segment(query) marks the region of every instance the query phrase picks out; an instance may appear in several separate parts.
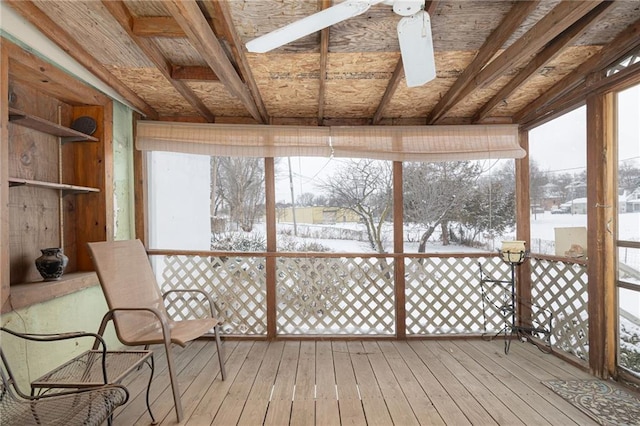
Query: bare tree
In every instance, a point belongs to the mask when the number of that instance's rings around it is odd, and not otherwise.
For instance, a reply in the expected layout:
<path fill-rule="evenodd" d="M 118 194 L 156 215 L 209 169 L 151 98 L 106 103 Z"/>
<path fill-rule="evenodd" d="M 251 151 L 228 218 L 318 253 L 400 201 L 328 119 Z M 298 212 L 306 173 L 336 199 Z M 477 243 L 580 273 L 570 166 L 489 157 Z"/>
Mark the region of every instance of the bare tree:
<path fill-rule="evenodd" d="M 422 163 L 404 163 L 404 221 L 423 224 L 426 228 L 421 236 L 418 251 L 422 253 L 426 251 L 426 243 L 438 226 L 442 229 L 441 237 L 445 246 L 449 241 L 449 221 L 455 218 L 456 211 L 463 203 L 481 171 L 480 165 L 476 162 L 466 161 L 456 162 Z"/>
<path fill-rule="evenodd" d="M 244 232 L 249 232 L 253 229 L 260 207 L 264 205 L 264 160 L 260 158 L 217 157 L 217 194 L 227 204 L 231 221 L 235 222 Z"/>
<path fill-rule="evenodd" d="M 330 176 L 322 182 L 321 187 L 328 192 L 330 197 L 337 206 L 349 209 L 356 213 L 360 218 L 365 226 L 368 238 L 372 248 L 380 253 L 384 253 L 383 225 L 391 217 L 393 204 L 392 189 L 392 163 L 367 159 L 347 161 Z"/>
<path fill-rule="evenodd" d="M 313 206 L 314 204 L 315 197 L 314 193 L 307 192 L 300 194 L 297 198 L 297 204 L 300 206 Z"/>

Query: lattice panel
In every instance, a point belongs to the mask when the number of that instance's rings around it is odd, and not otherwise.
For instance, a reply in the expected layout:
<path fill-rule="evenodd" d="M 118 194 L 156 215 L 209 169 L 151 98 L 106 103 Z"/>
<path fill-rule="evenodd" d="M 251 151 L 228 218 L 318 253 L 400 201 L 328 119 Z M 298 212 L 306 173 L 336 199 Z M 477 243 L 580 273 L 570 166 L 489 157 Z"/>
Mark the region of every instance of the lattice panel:
<path fill-rule="evenodd" d="M 483 314 L 478 262 L 481 262 L 484 271 L 496 279 L 508 279 L 510 268 L 497 257 L 477 258 L 406 258 L 406 314 L 407 334 L 442 334 L 479 333 L 485 331 L 485 321 Z M 494 311 L 489 311 L 487 316 L 488 326 L 502 328 L 502 318 Z"/>
<path fill-rule="evenodd" d="M 553 333 L 551 337 L 551 345 L 584 360 L 588 360 L 588 298 L 587 285 L 588 281 L 586 266 L 568 262 L 553 261 L 531 258 L 532 274 L 532 302 L 553 312 L 554 320 Z"/>
<path fill-rule="evenodd" d="M 380 258 L 304 258 L 283 258 L 278 260 L 277 275 L 277 319 L 278 333 L 288 334 L 395 334 L 395 309 L 393 260 Z"/>
<path fill-rule="evenodd" d="M 266 307 L 265 262 L 264 258 L 243 257 L 213 257 L 170 255 L 154 261 L 155 270 L 163 292 L 173 289 L 195 288 L 207 292 L 213 299 L 218 309 L 218 315 L 222 323 L 222 330 L 224 334 L 266 335 Z M 198 299 L 186 299 L 177 295 L 170 295 L 166 301 L 168 313 L 176 320 L 202 317 L 203 312 L 209 312 L 206 301 Z"/>

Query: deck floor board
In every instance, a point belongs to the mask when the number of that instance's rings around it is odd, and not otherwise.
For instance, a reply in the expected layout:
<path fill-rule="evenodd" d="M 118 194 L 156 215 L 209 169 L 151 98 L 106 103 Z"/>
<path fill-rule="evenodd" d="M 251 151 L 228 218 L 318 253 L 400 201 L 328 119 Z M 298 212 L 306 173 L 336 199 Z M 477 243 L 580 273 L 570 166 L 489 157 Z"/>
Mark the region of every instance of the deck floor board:
<path fill-rule="evenodd" d="M 434 425 L 507 424 L 540 425 L 548 424 L 595 425 L 594 421 L 547 388 L 541 381 L 552 379 L 590 378 L 588 373 L 552 355 L 542 353 L 529 344 L 513 340 L 509 354 L 505 356 L 503 342 L 475 339 L 394 341 L 365 339 L 341 341 L 280 340 L 272 341 L 229 340 L 224 343 L 227 380 L 221 381 L 214 341 L 194 341 L 185 348 L 174 348 L 185 418 L 182 423 L 191 426 L 222 425 L 303 425 Z M 151 390 L 152 408 L 160 425 L 177 425 L 163 348 L 157 347 L 155 351 L 156 371 Z M 129 375 L 123 384 L 130 390 L 130 401 L 115 414 L 114 425 L 150 424 L 144 401 L 148 367 Z"/>

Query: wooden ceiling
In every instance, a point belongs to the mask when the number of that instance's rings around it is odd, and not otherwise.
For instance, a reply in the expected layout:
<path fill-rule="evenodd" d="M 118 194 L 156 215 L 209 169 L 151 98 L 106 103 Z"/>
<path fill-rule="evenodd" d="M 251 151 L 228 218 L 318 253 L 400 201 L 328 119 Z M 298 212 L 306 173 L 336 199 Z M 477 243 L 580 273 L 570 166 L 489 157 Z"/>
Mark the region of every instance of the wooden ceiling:
<path fill-rule="evenodd" d="M 640 47 L 640 0 L 595 1 L 571 0 L 510 1 L 504 0 L 451 0 L 427 1 L 425 7 L 430 14 L 438 78 L 418 88 L 406 88 L 395 29 L 399 18 L 387 4 L 374 5 L 365 13 L 265 54 L 248 53 L 244 45 L 247 41 L 335 4 L 330 0 L 179 0 L 161 1 L 139 0 L 35 1 L 5 0 L 8 4 L 151 119 L 236 123 L 331 125 L 502 123 L 530 123 L 585 98 L 585 94 L 597 87 L 604 68 Z"/>

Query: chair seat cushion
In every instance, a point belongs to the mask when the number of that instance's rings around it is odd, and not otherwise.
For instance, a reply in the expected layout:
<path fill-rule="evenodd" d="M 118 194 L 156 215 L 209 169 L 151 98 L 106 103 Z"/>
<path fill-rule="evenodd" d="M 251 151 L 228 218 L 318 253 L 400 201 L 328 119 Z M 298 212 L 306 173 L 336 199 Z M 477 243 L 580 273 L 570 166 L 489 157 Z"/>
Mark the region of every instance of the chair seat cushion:
<path fill-rule="evenodd" d="M 213 329 L 218 323 L 217 319 L 209 318 L 199 319 L 176 321 L 169 321 L 171 337 L 171 342 L 184 347 L 186 343 L 199 337 Z M 164 343 L 162 331 L 162 327 L 158 321 L 154 325 L 146 327 L 134 335 L 127 336 L 125 343 L 137 345 L 156 344 L 160 344 Z"/>

